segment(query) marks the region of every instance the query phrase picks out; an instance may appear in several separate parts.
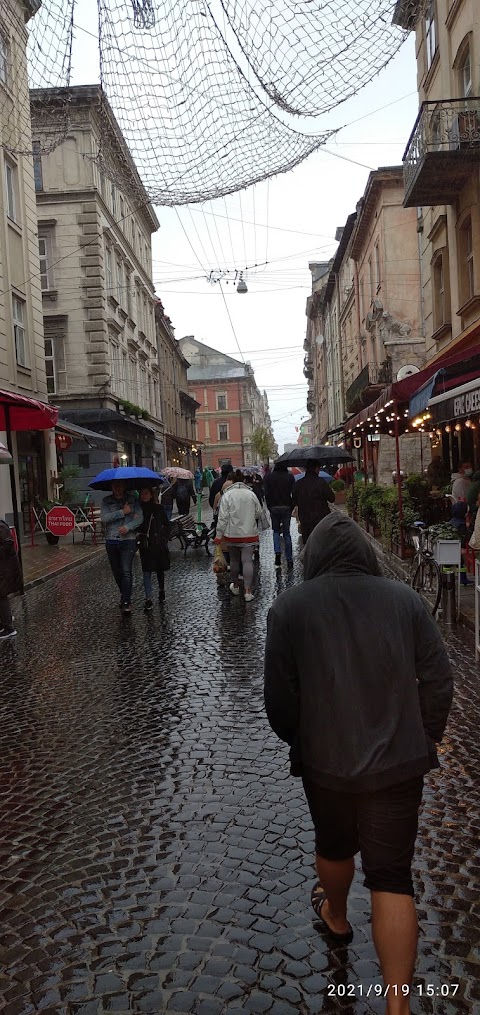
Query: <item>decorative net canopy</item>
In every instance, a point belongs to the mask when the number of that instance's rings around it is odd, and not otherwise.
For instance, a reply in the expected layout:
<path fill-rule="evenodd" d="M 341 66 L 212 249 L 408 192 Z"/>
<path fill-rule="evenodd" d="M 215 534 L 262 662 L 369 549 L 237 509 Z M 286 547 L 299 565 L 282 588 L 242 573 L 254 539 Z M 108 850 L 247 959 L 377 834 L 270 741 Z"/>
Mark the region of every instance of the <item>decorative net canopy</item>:
<path fill-rule="evenodd" d="M 392 24 L 394 0 L 98 0 L 100 82 L 152 203 L 162 206 L 206 201 L 231 193 L 293 168 L 327 141 L 341 126 L 324 128 L 310 119 L 329 112 L 356 93 L 389 63 L 406 37 L 407 28 Z M 74 31 L 74 0 L 45 0 L 29 23 L 29 69 L 32 88 L 49 90 L 52 97 L 50 129 L 42 133 L 50 149 L 61 142 L 68 134 L 72 46 L 85 46 L 85 37 Z M 20 119 L 2 91 L 3 147 L 19 152 L 31 150 L 28 118 Z M 397 5 L 417 16 L 424 0 L 398 0 Z M 21 0 L 6 0 L 9 15 L 18 18 Z M 44 123 L 49 118 L 49 93 L 45 91 Z M 298 117 L 308 118 L 314 132 L 307 130 Z"/>

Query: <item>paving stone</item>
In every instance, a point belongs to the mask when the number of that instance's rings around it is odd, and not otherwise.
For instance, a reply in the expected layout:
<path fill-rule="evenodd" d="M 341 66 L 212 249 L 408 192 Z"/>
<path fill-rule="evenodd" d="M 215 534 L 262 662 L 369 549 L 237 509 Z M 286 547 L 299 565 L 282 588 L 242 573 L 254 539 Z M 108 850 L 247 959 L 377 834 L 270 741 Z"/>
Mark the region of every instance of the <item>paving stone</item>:
<path fill-rule="evenodd" d="M 262 534 L 257 596 L 248 613 L 212 580 L 211 563 L 203 552 L 173 550 L 165 605 L 146 617 L 137 559 L 133 616 L 121 618 L 104 550 L 82 566 L 28 592 L 17 608 L 17 644 L 0 647 L 2 794 L 0 798 L 0 893 L 2 1001 L 6 1015 L 96 1015 L 166 1011 L 213 1015 L 266 1010 L 272 1015 L 319 1014 L 328 1002 L 330 1015 L 378 1015 L 382 1002 L 325 998 L 325 983 L 379 982 L 378 964 L 371 941 L 370 902 L 358 863 L 348 910 L 356 934 L 350 948 L 332 948 L 315 929 L 308 895 L 314 882 L 313 831 L 300 782 L 288 776 L 287 750 L 268 729 L 262 702 L 262 657 L 267 612 L 276 593 L 301 575 L 273 574 L 271 532 Z M 418 1002 L 418 1015 L 477 1015 L 479 1002 L 480 930 L 478 835 L 480 804 L 480 687 L 470 634 L 459 628 L 445 633 L 456 679 L 454 703 L 441 756 L 442 769 L 427 776 L 413 873 L 421 925 L 417 971 L 418 982 L 461 982 L 461 997 Z"/>

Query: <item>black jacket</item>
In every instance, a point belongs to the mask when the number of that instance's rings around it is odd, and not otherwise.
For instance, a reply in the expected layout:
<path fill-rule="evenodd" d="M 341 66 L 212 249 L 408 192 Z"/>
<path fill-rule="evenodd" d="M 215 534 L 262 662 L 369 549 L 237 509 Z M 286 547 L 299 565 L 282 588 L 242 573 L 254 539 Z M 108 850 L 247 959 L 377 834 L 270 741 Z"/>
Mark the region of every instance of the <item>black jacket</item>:
<path fill-rule="evenodd" d="M 197 497 L 193 485 L 193 481 L 190 479 L 178 479 L 175 485 L 175 494 L 174 494 L 178 510 L 180 514 L 186 514 L 190 509 L 190 500 L 193 499 L 194 503 L 196 503 Z"/>
<path fill-rule="evenodd" d="M 328 502 L 335 502 L 335 495 L 327 481 L 320 477 L 312 470 L 307 470 L 305 477 L 295 483 L 292 499 L 294 507 L 298 507 L 298 514 L 301 526 L 303 542 L 305 542 L 316 524 L 330 513 Z"/>
<path fill-rule="evenodd" d="M 226 470 L 222 468 L 221 475 L 215 479 L 210 488 L 209 495 L 209 503 L 213 510 L 215 498 L 218 492 L 222 490 L 225 483 L 229 474 L 232 470 L 232 466 L 230 464 Z"/>
<path fill-rule="evenodd" d="M 288 507 L 292 508 L 292 498 L 293 490 L 296 484 L 293 475 L 285 469 L 279 469 L 275 467 L 273 471 L 264 477 L 264 484 L 266 503 L 269 510 L 274 507 Z"/>
<path fill-rule="evenodd" d="M 0 522 L 0 598 L 5 598 L 10 594 L 22 591 L 22 576 L 18 558 L 8 524 L 2 519 Z"/>
<path fill-rule="evenodd" d="M 321 522 L 310 538 L 304 554 L 305 582 L 278 595 L 269 613 L 265 663 L 265 706 L 272 730 L 291 746 L 292 775 L 307 775 L 328 789 L 367 793 L 420 775 L 438 766 L 435 745 L 442 737 L 452 699 L 453 681 L 450 665 L 438 627 L 417 593 L 405 584 L 381 576 L 373 549 L 357 525 L 337 511 Z"/>
<path fill-rule="evenodd" d="M 142 503 L 143 517 L 143 523 L 139 530 L 138 538 L 142 568 L 145 571 L 167 571 L 170 567 L 170 557 L 168 548 L 169 524 L 167 516 L 162 505 L 152 502 Z"/>

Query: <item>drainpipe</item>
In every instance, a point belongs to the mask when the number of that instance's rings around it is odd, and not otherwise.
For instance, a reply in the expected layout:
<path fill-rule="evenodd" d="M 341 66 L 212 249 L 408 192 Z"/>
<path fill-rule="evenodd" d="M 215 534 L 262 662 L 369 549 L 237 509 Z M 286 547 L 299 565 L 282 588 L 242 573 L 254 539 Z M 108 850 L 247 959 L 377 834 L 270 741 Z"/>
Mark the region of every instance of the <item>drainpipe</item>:
<path fill-rule="evenodd" d="M 420 302 L 421 336 L 425 339 L 426 330 L 425 327 L 425 308 L 424 303 L 423 280 L 422 249 L 421 251 L 421 237 L 423 233 L 423 208 L 417 208 L 417 242 L 418 246 L 419 268 L 420 300 Z"/>
<path fill-rule="evenodd" d="M 238 391 L 239 411 L 240 431 L 241 443 L 242 461 L 242 465 L 245 466 L 245 459 L 244 436 L 243 426 L 242 405 L 242 400 L 240 382 L 239 380 L 237 381 Z"/>
<path fill-rule="evenodd" d="M 404 539 L 403 520 L 404 516 L 403 507 L 402 480 L 400 473 L 400 453 L 399 438 L 398 415 L 398 404 L 396 400 L 394 403 L 395 425 L 394 431 L 395 435 L 396 462 L 397 478 L 398 502 L 400 529 L 400 547 L 402 560 L 404 553 Z"/>
<path fill-rule="evenodd" d="M 358 273 L 358 265 L 356 259 L 354 262 L 354 274 L 355 296 L 356 321 L 357 325 L 358 349 L 358 354 L 359 372 L 361 372 L 363 365 L 361 334 L 360 300 L 359 280 Z"/>

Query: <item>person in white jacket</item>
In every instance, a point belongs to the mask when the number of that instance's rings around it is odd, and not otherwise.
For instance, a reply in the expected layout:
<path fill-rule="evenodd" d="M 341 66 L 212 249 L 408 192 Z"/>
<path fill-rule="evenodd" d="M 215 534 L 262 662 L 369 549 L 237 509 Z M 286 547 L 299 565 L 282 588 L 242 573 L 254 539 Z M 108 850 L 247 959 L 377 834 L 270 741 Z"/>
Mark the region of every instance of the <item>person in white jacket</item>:
<path fill-rule="evenodd" d="M 257 521 L 261 513 L 261 506 L 256 496 L 237 475 L 237 481 L 221 496 L 215 542 L 220 543 L 224 538 L 230 558 L 231 579 L 230 590 L 233 595 L 240 595 L 239 583 L 240 561 L 242 562 L 245 601 L 250 602 L 254 597 L 252 590 L 253 570 L 252 550 L 259 542 Z"/>

